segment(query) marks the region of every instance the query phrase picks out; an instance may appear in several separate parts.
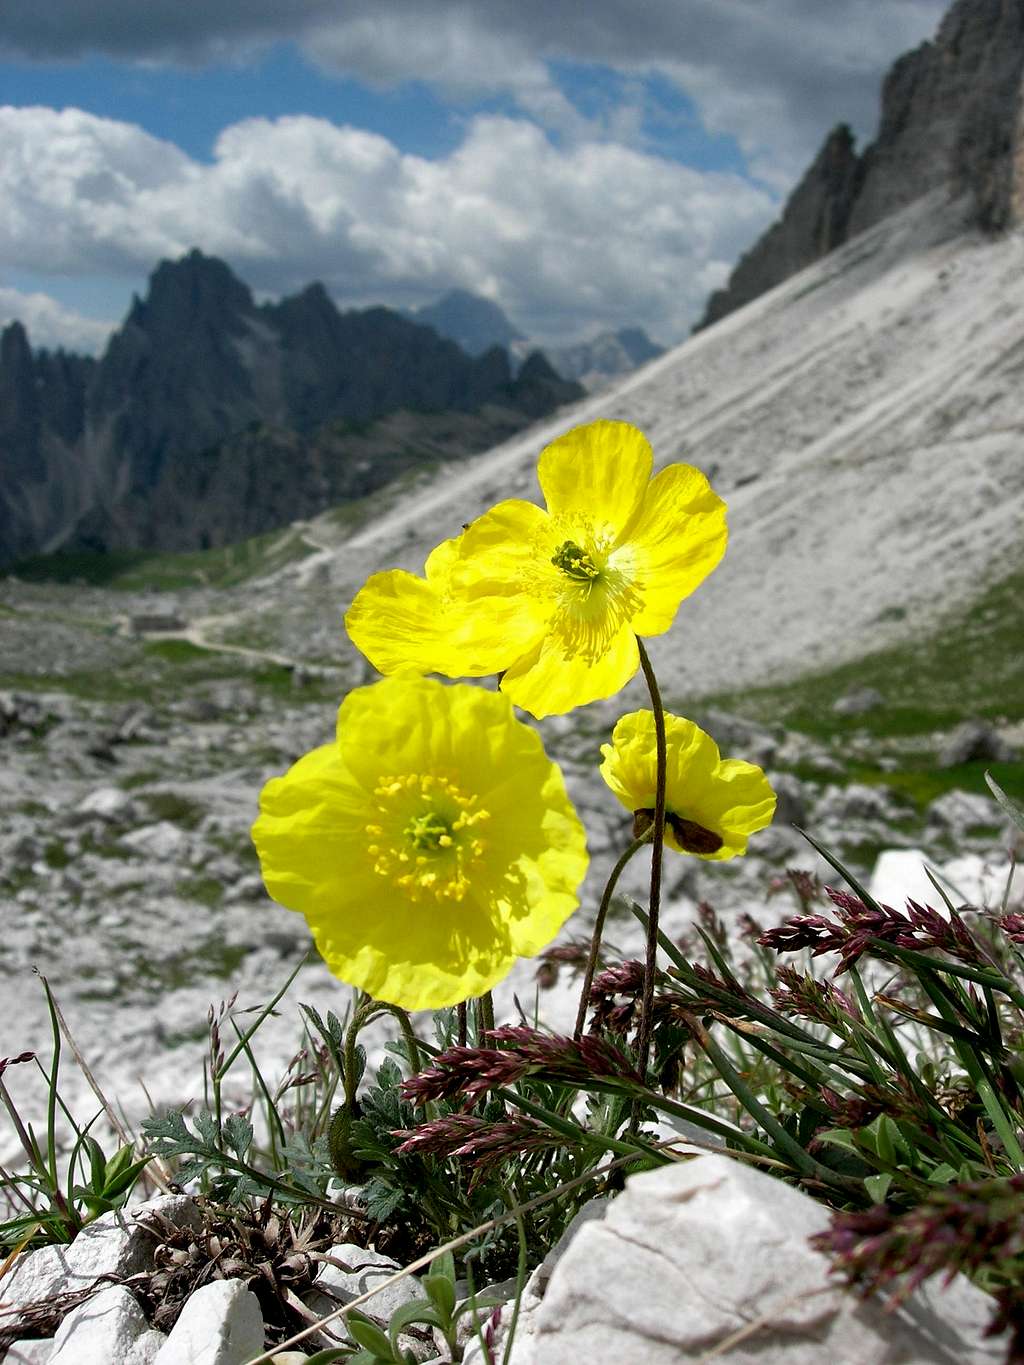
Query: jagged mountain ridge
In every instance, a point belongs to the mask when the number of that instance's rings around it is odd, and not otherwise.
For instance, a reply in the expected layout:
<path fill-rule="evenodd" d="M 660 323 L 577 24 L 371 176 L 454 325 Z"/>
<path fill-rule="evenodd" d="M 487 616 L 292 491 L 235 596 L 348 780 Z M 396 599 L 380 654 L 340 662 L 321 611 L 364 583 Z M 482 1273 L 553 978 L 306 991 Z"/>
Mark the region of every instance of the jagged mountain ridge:
<path fill-rule="evenodd" d="M 295 515 L 313 515 L 332 501 L 373 491 L 393 465 L 362 448 L 358 469 L 346 448 L 344 435 L 400 411 L 476 416 L 453 434 L 452 454 L 465 453 L 468 432 L 481 448 L 583 392 L 560 379 L 541 355 L 531 356 L 514 378 L 507 353 L 496 346 L 474 357 L 432 329 L 382 307 L 340 313 L 319 283 L 275 304 L 259 304 L 225 263 L 195 250 L 177 262 L 161 262 L 98 362 L 58 353 L 32 352 L 23 326 L 11 323 L 0 341 L 0 563 L 59 546 L 197 548 L 217 543 L 230 525 L 235 536 L 253 535 Z M 240 444 L 250 466 L 265 469 L 267 488 L 290 477 L 307 497 L 283 516 L 256 480 L 234 478 L 222 466 L 238 459 Z M 194 503 L 215 489 L 247 486 L 255 493 L 248 501 L 219 509 Z M 428 458 L 436 457 L 437 437 L 426 440 Z"/>
<path fill-rule="evenodd" d="M 859 155 L 847 125 L 835 127 L 786 203 L 782 216 L 741 258 L 725 287 L 711 295 L 697 330 L 709 326 L 849 240 L 935 189 L 963 206 L 958 225 L 996 232 L 1017 224 L 1024 209 L 1024 155 L 1022 107 L 1024 80 L 1024 0 L 956 0 L 941 22 L 935 38 L 898 58 L 883 82 L 879 128 L 875 140 Z"/>

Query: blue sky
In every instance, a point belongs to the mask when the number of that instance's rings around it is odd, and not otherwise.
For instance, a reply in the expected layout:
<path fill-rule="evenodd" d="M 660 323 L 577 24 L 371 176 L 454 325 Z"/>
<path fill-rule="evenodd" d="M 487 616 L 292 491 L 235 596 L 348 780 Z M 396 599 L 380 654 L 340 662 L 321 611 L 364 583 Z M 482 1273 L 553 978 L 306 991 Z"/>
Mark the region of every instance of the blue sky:
<path fill-rule="evenodd" d="M 639 324 L 664 343 L 680 340 L 737 257 L 769 222 L 833 124 L 849 121 L 863 143 L 874 134 L 881 77 L 896 55 L 932 35 L 945 7 L 941 0 L 771 0 L 588 0 L 347 0 L 210 0 L 200 8 L 171 0 L 47 0 L 5 0 L 0 31 L 0 323 L 20 316 L 35 343 L 98 350 L 158 260 L 197 247 L 225 258 L 260 296 L 275 297 L 321 278 L 340 306 L 423 304 L 456 286 L 491 297 L 535 340 L 567 343 L 609 327 Z"/>

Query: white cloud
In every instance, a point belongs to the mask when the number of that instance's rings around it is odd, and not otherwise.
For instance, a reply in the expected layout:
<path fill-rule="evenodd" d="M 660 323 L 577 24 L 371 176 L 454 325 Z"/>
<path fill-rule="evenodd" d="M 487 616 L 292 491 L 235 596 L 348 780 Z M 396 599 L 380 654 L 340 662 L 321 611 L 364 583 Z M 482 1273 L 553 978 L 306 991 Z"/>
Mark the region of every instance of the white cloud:
<path fill-rule="evenodd" d="M 0 329 L 16 319 L 26 327 L 32 347 L 63 348 L 79 352 L 95 354 L 102 350 L 115 324 L 86 317 L 61 305 L 47 294 L 36 292 L 23 292 L 12 288 L 0 287 Z"/>
<path fill-rule="evenodd" d="M 527 120 L 482 116 L 470 121 L 463 143 L 446 158 L 432 161 L 403 153 L 384 137 L 307 116 L 248 120 L 227 128 L 218 139 L 211 164 L 200 163 L 137 127 L 74 110 L 0 109 L 0 258 L 28 272 L 88 273 L 99 269 L 133 280 L 162 257 L 177 256 L 193 246 L 226 258 L 243 278 L 265 293 L 284 293 L 319 277 L 342 304 L 427 301 L 454 284 L 494 298 L 536 339 L 559 340 L 589 327 L 641 323 L 666 340 L 682 336 L 726 267 L 778 210 L 773 198 L 736 175 L 699 172 L 649 153 L 606 142 L 554 143 Z"/>
<path fill-rule="evenodd" d="M 590 140 L 599 129 L 567 99 L 552 69 L 555 62 L 591 63 L 625 74 L 667 76 L 694 100 L 707 128 L 734 136 L 757 173 L 776 186 L 794 181 L 835 121 L 846 120 L 865 138 L 873 131 L 882 76 L 897 54 L 932 35 L 950 0 L 696 0 L 586 0 L 486 0 L 386 0 L 289 0 L 211 0 L 201 5 L 172 0 L 106 0 L 5 0 L 0 54 L 67 60 L 94 53 L 152 61 L 245 61 L 276 41 L 296 41 L 321 68 L 384 86 L 422 80 L 458 100 L 499 93 L 514 99 L 525 114 L 564 135 Z"/>
<path fill-rule="evenodd" d="M 512 96 L 533 119 L 572 135 L 574 113 L 551 74 L 551 62 L 589 63 L 636 76 L 664 75 L 692 99 L 708 129 L 735 137 L 757 173 L 775 185 L 791 184 L 834 123 L 847 120 L 863 138 L 873 134 L 881 79 L 896 55 L 932 36 L 949 0 L 846 0 L 840 5 L 808 0 L 647 0 L 641 7 L 616 0 L 490 0 L 487 5 L 466 4 L 464 0 L 390 0 L 386 11 L 373 0 L 356 0 L 323 20 L 313 20 L 297 35 L 309 55 L 325 67 L 358 78 L 394 84 L 417 78 L 456 95 L 498 91 Z M 593 136 L 596 125 L 575 115 L 586 136 Z"/>

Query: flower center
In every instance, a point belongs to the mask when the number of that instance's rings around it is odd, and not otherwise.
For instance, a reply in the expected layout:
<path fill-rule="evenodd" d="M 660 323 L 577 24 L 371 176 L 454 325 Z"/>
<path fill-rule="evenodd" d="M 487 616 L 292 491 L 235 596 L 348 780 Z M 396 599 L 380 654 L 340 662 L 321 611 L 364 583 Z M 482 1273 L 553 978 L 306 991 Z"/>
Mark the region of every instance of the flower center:
<path fill-rule="evenodd" d="M 367 848 L 375 872 L 416 902 L 426 896 L 438 901 L 461 901 L 469 888 L 472 870 L 485 853 L 486 843 L 478 837 L 477 827 L 490 818 L 488 811 L 477 808 L 477 796 L 465 793 L 453 780 L 439 774 L 409 774 L 383 777 L 375 789 L 371 820 L 366 824 Z"/>
<path fill-rule="evenodd" d="M 566 540 L 558 548 L 550 561 L 569 578 L 582 583 L 591 583 L 600 577 L 601 572 L 589 553 L 571 540 Z"/>
<path fill-rule="evenodd" d="M 580 657 L 588 664 L 594 664 L 606 654 L 616 636 L 642 608 L 643 602 L 629 553 L 614 547 L 613 533 L 606 527 L 593 527 L 582 518 L 574 518 L 575 525 L 559 529 L 575 533 L 580 539 L 564 538 L 548 558 L 560 573 L 545 585 L 553 608 L 550 627 L 561 642 L 566 659 Z"/>
<path fill-rule="evenodd" d="M 451 830 L 446 820 L 434 811 L 429 811 L 414 816 L 403 832 L 416 850 L 435 850 L 452 846 Z"/>

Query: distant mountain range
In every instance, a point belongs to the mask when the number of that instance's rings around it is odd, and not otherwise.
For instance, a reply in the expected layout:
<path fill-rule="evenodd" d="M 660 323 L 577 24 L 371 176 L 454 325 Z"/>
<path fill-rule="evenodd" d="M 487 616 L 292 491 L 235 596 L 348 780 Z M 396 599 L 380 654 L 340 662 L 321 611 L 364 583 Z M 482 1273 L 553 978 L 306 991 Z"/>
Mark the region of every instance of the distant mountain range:
<path fill-rule="evenodd" d="M 532 352 L 514 370 L 507 351 L 494 344 L 473 355 L 432 328 L 381 307 L 341 313 L 319 283 L 275 304 L 256 304 L 250 291 L 223 262 L 194 250 L 179 261 L 160 263 L 100 360 L 32 349 L 22 324 L 12 323 L 0 335 L 0 565 L 53 549 L 204 548 L 263 531 L 344 500 L 364 495 L 418 462 L 468 454 L 486 447 L 584 393 L 580 385 L 562 379 L 540 353 Z"/>
<path fill-rule="evenodd" d="M 442 335 L 454 340 L 470 355 L 480 355 L 496 345 L 509 350 L 514 369 L 539 348 L 522 333 L 497 304 L 461 289 L 452 289 L 436 302 L 408 314 L 412 319 L 432 326 Z M 584 342 L 562 347 L 543 346 L 543 354 L 562 378 L 579 382 L 589 391 L 600 388 L 664 353 L 664 348 L 653 342 L 642 328 L 632 327 L 601 333 Z"/>

